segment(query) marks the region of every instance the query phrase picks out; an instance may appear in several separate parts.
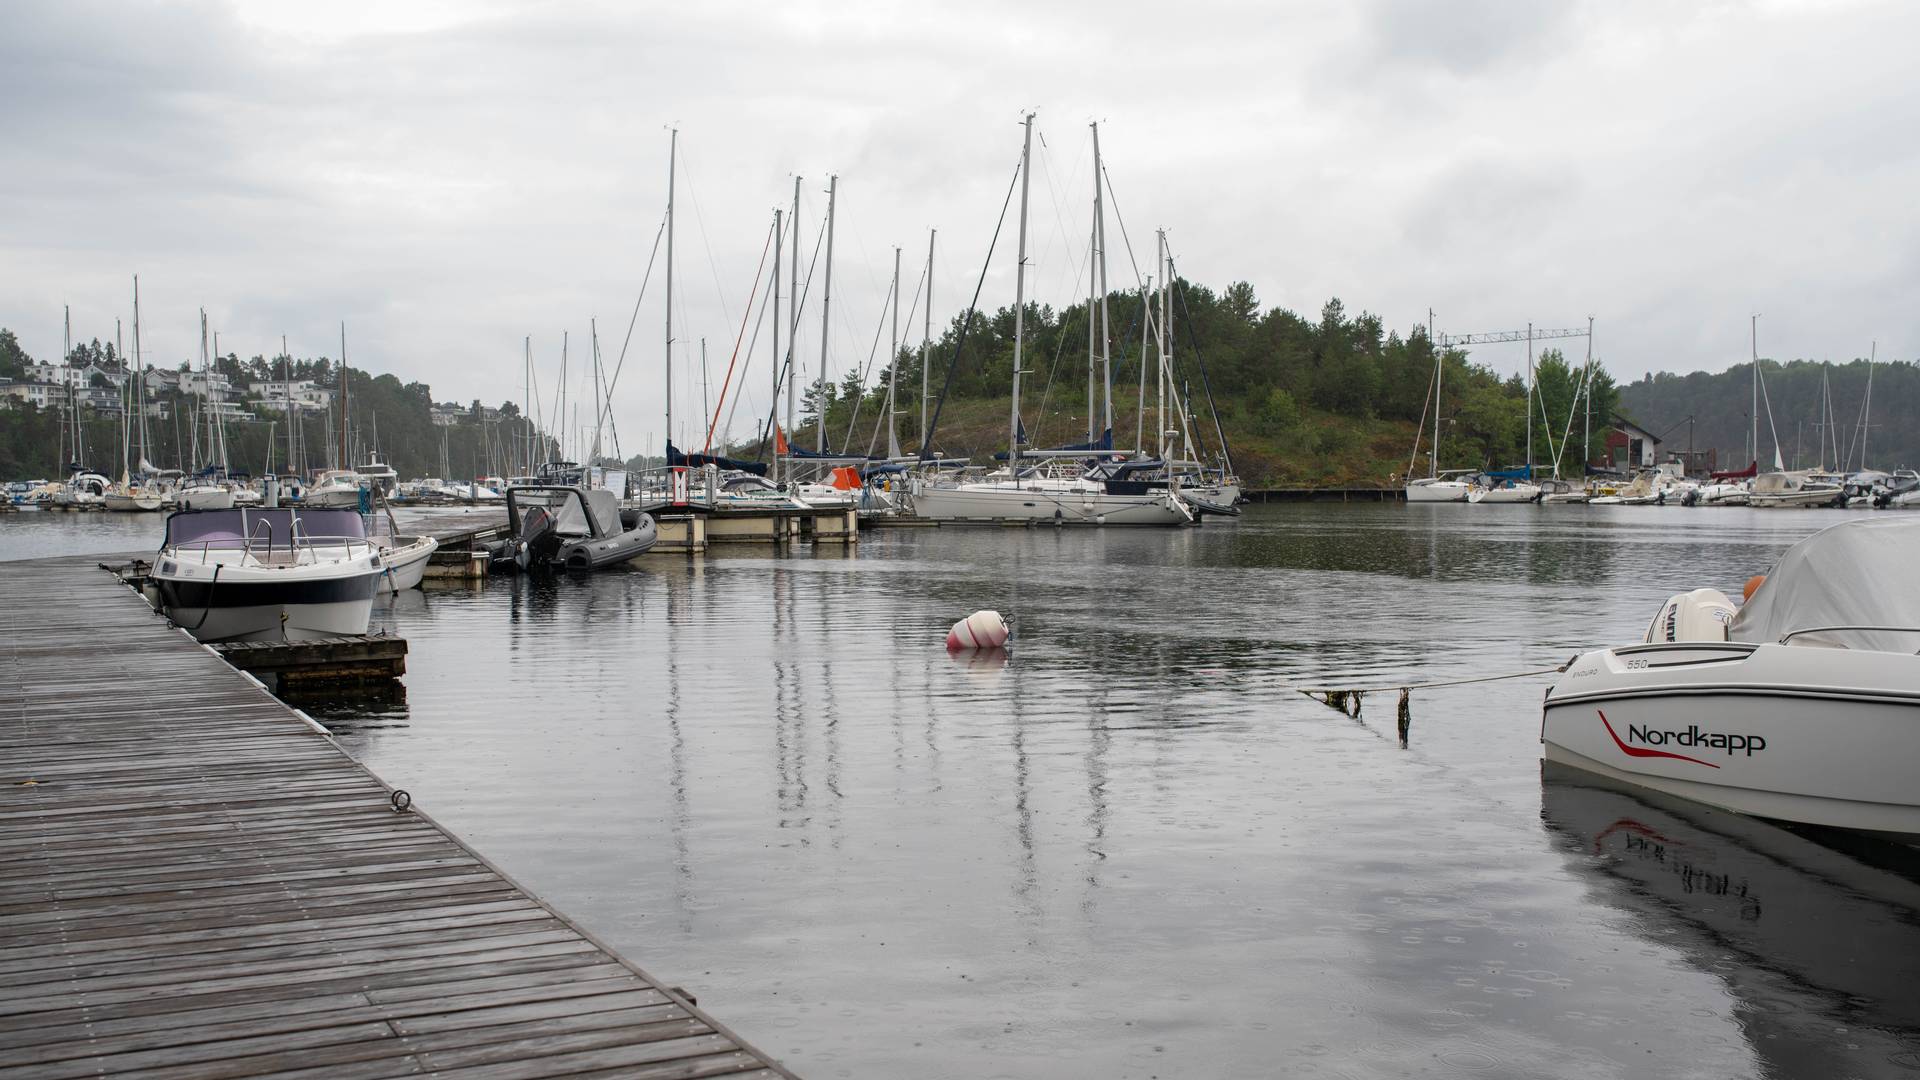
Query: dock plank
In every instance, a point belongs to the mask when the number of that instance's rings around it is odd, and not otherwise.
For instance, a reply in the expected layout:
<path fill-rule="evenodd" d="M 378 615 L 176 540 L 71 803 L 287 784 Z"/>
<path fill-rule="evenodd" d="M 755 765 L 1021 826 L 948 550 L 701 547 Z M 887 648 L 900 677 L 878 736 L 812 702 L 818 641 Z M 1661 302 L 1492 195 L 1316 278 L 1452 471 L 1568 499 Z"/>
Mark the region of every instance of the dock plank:
<path fill-rule="evenodd" d="M 386 786 L 249 678 L 170 625 L 90 556 L 12 563 L 0 578 L 0 1072 L 9 1077 L 410 1076 L 524 1077 L 601 1074 L 646 1077 L 793 1076 L 707 1014 L 554 911 L 421 812 L 394 813 Z"/>

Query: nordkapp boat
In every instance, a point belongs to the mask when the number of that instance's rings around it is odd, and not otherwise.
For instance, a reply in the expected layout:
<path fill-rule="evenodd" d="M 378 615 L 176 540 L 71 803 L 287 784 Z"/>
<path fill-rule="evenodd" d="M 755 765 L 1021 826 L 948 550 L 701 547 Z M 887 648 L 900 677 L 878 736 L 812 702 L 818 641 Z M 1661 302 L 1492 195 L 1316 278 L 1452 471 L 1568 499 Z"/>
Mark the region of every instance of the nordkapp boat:
<path fill-rule="evenodd" d="M 351 510 L 277 508 L 180 511 L 168 516 L 166 537 L 149 577 L 169 618 L 200 641 L 290 641 L 367 633 L 374 593 L 386 571 L 381 551 L 366 539 L 362 518 Z"/>
<path fill-rule="evenodd" d="M 1591 652 L 1576 658 L 1545 699 L 1542 736 L 1544 758 L 1606 777 L 1738 812 L 1785 821 L 1920 838 L 1920 792 L 1911 775 L 1920 753 L 1920 582 L 1911 569 L 1920 546 L 1920 522 L 1880 519 L 1846 522 L 1818 533 L 1790 548 L 1741 610 L 1711 589 L 1673 597 L 1653 623 L 1643 644 Z"/>

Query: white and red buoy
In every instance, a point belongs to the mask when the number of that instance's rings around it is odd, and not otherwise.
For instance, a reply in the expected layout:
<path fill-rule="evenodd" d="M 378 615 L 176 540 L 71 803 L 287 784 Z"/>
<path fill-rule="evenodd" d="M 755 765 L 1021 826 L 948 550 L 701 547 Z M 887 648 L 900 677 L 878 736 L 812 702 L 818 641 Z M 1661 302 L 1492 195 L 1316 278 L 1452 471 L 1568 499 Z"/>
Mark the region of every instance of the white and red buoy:
<path fill-rule="evenodd" d="M 946 648 L 950 651 L 961 651 L 1002 648 L 1011 634 L 1005 621 L 997 611 L 983 610 L 974 613 L 952 626 L 946 638 Z"/>

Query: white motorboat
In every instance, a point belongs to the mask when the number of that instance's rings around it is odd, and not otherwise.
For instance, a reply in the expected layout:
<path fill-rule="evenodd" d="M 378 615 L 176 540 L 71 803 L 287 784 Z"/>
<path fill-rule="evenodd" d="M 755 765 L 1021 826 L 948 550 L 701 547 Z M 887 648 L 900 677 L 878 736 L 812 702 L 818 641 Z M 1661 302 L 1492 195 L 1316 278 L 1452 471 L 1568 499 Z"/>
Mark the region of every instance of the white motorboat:
<path fill-rule="evenodd" d="M 356 469 L 357 475 L 379 490 L 385 496 L 392 497 L 398 486 L 398 477 L 396 472 L 388 465 L 380 461 L 377 455 L 369 455 L 368 463 Z"/>
<path fill-rule="evenodd" d="M 384 572 L 379 587 L 379 593 L 393 594 L 417 587 L 422 583 L 429 560 L 438 547 L 438 541 L 432 536 L 398 535 L 398 528 L 390 509 L 366 519 L 369 540 L 381 550 Z"/>
<path fill-rule="evenodd" d="M 1844 492 L 1841 484 L 1829 482 L 1809 471 L 1775 472 L 1761 474 L 1753 482 L 1749 497 L 1751 506 L 1770 508 L 1802 508 L 1844 505 Z"/>
<path fill-rule="evenodd" d="M 1723 481 L 1703 485 L 1698 490 L 1696 505 L 1705 506 L 1749 505 L 1749 490 L 1745 483 Z"/>
<path fill-rule="evenodd" d="M 420 586 L 431 555 L 437 550 L 437 540 L 430 536 L 375 537 L 376 544 L 381 548 L 386 569 L 380 587 L 383 592 L 397 593 Z"/>
<path fill-rule="evenodd" d="M 361 516 L 349 510 L 275 508 L 180 511 L 168 516 L 166 536 L 149 578 L 159 591 L 161 606 L 172 621 L 201 641 L 289 641 L 367 633 L 373 595 L 386 571 L 381 551 L 367 539 Z"/>
<path fill-rule="evenodd" d="M 1467 502 L 1473 486 L 1466 480 L 1444 474 L 1438 476 L 1411 480 L 1406 484 L 1405 495 L 1407 502 Z"/>
<path fill-rule="evenodd" d="M 1737 615 L 1725 597 L 1706 589 L 1672 598 L 1649 628 L 1646 643 L 1579 655 L 1545 698 L 1542 737 L 1544 758 L 1606 777 L 1739 812 L 1793 822 L 1920 837 L 1920 790 L 1912 785 L 1911 768 L 1920 755 L 1920 579 L 1911 573 L 1913 554 L 1920 549 L 1920 522 L 1877 517 L 1833 526 L 1790 548 Z"/>
<path fill-rule="evenodd" d="M 1544 505 L 1573 504 L 1585 504 L 1591 497 L 1584 487 L 1579 487 L 1568 481 L 1560 480 L 1547 480 L 1541 482 L 1542 495 L 1540 501 Z"/>
<path fill-rule="evenodd" d="M 301 498 L 303 505 L 322 508 L 356 508 L 360 506 L 361 492 L 367 485 L 361 476 L 353 470 L 326 470 L 319 475 L 314 485 L 306 489 Z"/>

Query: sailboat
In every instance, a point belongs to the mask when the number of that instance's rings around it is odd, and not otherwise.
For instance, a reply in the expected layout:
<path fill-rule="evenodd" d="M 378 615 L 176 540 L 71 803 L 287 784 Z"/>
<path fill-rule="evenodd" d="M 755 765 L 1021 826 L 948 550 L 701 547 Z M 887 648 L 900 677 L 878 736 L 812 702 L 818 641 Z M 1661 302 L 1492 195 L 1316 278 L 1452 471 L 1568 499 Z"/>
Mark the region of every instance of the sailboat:
<path fill-rule="evenodd" d="M 1432 314 L 1430 310 L 1428 340 L 1435 356 L 1435 370 L 1432 384 L 1434 409 L 1433 413 L 1434 433 L 1429 455 L 1429 475 L 1424 478 L 1410 478 L 1405 486 L 1406 502 L 1467 502 L 1472 486 L 1464 477 L 1471 470 L 1450 470 L 1442 473 L 1437 467 L 1441 417 L 1441 391 L 1443 383 L 1444 352 L 1434 342 L 1432 331 Z M 1414 454 L 1416 461 L 1421 433 L 1417 433 Z M 1422 428 L 1425 419 L 1423 411 Z"/>
<path fill-rule="evenodd" d="M 1114 493 L 1104 481 L 1085 476 L 1047 476 L 1037 464 L 1022 464 L 1021 449 L 1026 440 L 1020 417 L 1021 366 L 1024 354 L 1024 319 L 1027 237 L 1033 114 L 1026 114 L 1020 171 L 1021 191 L 1016 272 L 1014 348 L 1007 468 L 980 481 L 947 485 L 918 481 L 911 490 L 911 502 L 915 515 L 929 520 L 954 523 L 1047 522 L 1066 524 L 1173 526 L 1195 522 L 1194 512 L 1180 496 L 1177 479 L 1167 488 L 1132 494 Z"/>
<path fill-rule="evenodd" d="M 140 328 L 138 278 L 134 277 L 133 364 L 126 381 L 122 425 L 123 468 L 119 483 L 104 495 L 105 509 L 117 512 L 155 512 L 164 508 L 164 492 L 151 481 L 152 467 L 145 456 L 151 443 L 143 437 L 139 459 L 140 473 L 138 480 L 133 477 L 131 444 L 134 432 L 134 414 L 138 414 L 139 430 L 144 433 L 146 426 L 146 414 L 144 366 L 140 344 Z"/>
<path fill-rule="evenodd" d="M 1528 326 L 1527 462 L 1524 467 L 1484 473 L 1469 493 L 1468 502 L 1476 504 L 1518 504 L 1539 502 L 1543 493 L 1534 476 L 1533 431 L 1534 407 L 1537 396 L 1537 377 L 1534 361 L 1532 327 Z M 1543 399 L 1539 404 L 1544 417 L 1545 405 Z M 1551 443 L 1550 429 L 1547 436 Z"/>
<path fill-rule="evenodd" d="M 201 411 L 205 424 L 209 462 L 183 484 L 176 496 L 182 510 L 222 510 L 235 506 L 236 492 L 228 479 L 223 427 L 220 423 L 213 396 L 212 365 L 210 360 L 207 317 L 203 308 L 200 313 L 201 333 L 201 362 L 203 405 Z M 196 443 L 199 433 L 196 425 Z"/>

